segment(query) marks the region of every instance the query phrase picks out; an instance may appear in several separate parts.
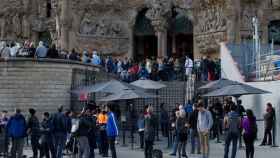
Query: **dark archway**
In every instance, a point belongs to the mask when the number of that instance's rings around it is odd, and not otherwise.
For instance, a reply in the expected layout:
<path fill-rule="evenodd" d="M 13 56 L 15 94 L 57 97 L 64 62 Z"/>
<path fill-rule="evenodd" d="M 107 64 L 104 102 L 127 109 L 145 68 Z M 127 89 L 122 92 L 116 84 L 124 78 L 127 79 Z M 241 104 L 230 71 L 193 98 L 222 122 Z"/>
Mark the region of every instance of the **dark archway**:
<path fill-rule="evenodd" d="M 52 16 L 52 5 L 51 0 L 47 0 L 46 4 L 47 2 L 46 7 L 46 17 L 49 18 Z"/>
<path fill-rule="evenodd" d="M 169 56 L 180 57 L 187 55 L 192 58 L 193 58 L 193 25 L 191 21 L 187 16 L 185 11 L 181 9 L 176 8 L 172 8 L 172 17 L 170 20 L 170 26 L 168 32 L 168 50 Z"/>
<path fill-rule="evenodd" d="M 151 26 L 151 22 L 146 16 L 146 14 L 148 10 L 148 8 L 143 8 L 138 14 L 136 18 L 136 21 L 134 29 L 134 47 L 135 57 L 139 60 L 147 58 L 156 57 L 157 55 L 157 37 L 155 36 L 155 32 L 152 25 Z"/>
<path fill-rule="evenodd" d="M 52 43 L 52 40 L 51 35 L 49 31 L 45 31 L 43 32 L 39 32 L 39 41 L 43 41 L 46 45 L 50 47 Z"/>
<path fill-rule="evenodd" d="M 269 43 L 273 42 L 271 41 L 274 40 L 274 44 L 279 45 L 280 45 L 280 20 L 273 20 L 275 21 L 271 21 L 268 27 L 269 33 L 268 31 L 269 35 Z"/>

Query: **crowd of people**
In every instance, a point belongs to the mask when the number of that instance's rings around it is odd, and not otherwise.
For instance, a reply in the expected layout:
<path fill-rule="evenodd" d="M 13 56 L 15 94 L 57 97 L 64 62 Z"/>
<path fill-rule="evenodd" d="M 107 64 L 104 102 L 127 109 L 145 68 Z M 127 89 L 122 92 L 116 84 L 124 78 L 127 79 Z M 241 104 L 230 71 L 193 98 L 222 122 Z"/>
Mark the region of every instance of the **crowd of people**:
<path fill-rule="evenodd" d="M 214 103 L 206 107 L 202 99 L 193 104 L 189 101 L 185 106 L 177 104 L 170 117 L 164 107 L 161 107 L 160 118 L 162 133 L 163 136 L 168 136 L 167 131 L 171 132 L 173 142 L 172 151 L 169 155 L 174 156 L 178 155 L 179 158 L 183 157 L 187 157 L 186 146 L 189 137 L 191 148 L 190 154 L 198 154 L 202 155 L 202 158 L 208 158 L 209 156 L 210 148 L 209 139 L 217 139 L 217 143 L 221 143 L 220 135 L 224 135 L 224 158 L 229 158 L 229 149 L 232 143 L 231 158 L 235 158 L 237 151 L 239 141 L 239 146 L 241 149 L 243 140 L 244 140 L 246 151 L 246 158 L 254 158 L 254 145 L 257 138 L 258 129 L 256 117 L 251 109 L 246 110 L 242 105 L 242 101 L 237 99 L 236 104 L 231 97 L 226 99 L 223 105 L 218 98 Z M 271 103 L 267 103 L 267 109 L 264 115 L 265 131 L 263 140 L 260 145 L 272 145 L 272 137 L 271 133 L 275 122 L 275 111 Z"/>
<path fill-rule="evenodd" d="M 44 157 L 49 158 L 63 158 L 64 151 L 68 151 L 72 154 L 77 154 L 79 158 L 95 158 L 94 148 L 99 148 L 100 154 L 104 157 L 108 157 L 108 149 L 110 149 L 113 158 L 117 157 L 115 145 L 115 140 L 118 135 L 118 127 L 114 113 L 110 111 L 110 106 L 102 106 L 102 108 L 98 109 L 87 107 L 83 109 L 81 113 L 75 113 L 68 110 L 64 112 L 62 106 L 58 108 L 57 113 L 51 114 L 47 112 L 43 113 L 43 118 L 39 119 L 35 109 L 29 109 L 29 115 L 27 119 L 25 118 L 20 109 L 16 109 L 14 114 L 8 117 L 8 111 L 3 111 L 0 122 L 1 128 L 1 137 L 3 141 L 1 144 L 1 151 L 5 157 L 18 158 L 23 158 L 23 151 L 26 141 L 29 142 L 26 138 L 30 138 L 31 145 L 33 153 L 33 158 L 40 158 Z"/>
<path fill-rule="evenodd" d="M 149 79 L 157 81 L 186 80 L 194 74 L 197 80 L 209 81 L 216 80 L 220 78 L 220 60 L 218 59 L 213 60 L 209 57 L 205 56 L 202 59 L 194 61 L 189 57 L 187 56 L 179 58 L 168 57 L 164 58 L 157 58 L 153 57 L 142 60 L 136 61 L 131 59 L 118 57 L 114 58 L 111 56 L 102 56 L 95 50 L 91 53 L 86 49 L 81 53 L 74 49 L 69 52 L 65 51 L 59 51 L 54 44 L 50 48 L 44 44 L 46 43 L 40 41 L 37 47 L 33 42 L 26 41 L 22 47 L 20 43 L 11 42 L 9 45 L 5 42 L 0 42 L 0 57 L 6 59 L 16 57 L 39 58 L 57 58 L 70 60 L 104 67 L 107 72 L 116 74 L 122 80 L 127 82 L 131 82 L 140 79 Z"/>
<path fill-rule="evenodd" d="M 155 153 L 153 146 L 155 143 L 158 127 L 160 124 L 163 137 L 168 137 L 172 143 L 172 149 L 171 156 L 188 157 L 188 153 L 193 154 L 199 154 L 204 158 L 209 158 L 210 148 L 209 139 L 216 139 L 219 144 L 221 141 L 220 136 L 223 135 L 224 139 L 224 158 L 229 158 L 229 149 L 232 143 L 231 158 L 235 158 L 238 147 L 238 141 L 240 148 L 244 140 L 246 151 L 246 158 L 254 158 L 254 145 L 257 137 L 258 129 L 256 117 L 251 109 L 245 110 L 240 99 L 235 102 L 230 97 L 225 100 L 223 105 L 218 98 L 211 104 L 207 106 L 202 99 L 197 99 L 194 104 L 190 101 L 185 105 L 176 104 L 171 112 L 167 111 L 164 104 L 160 104 L 160 113 L 154 113 L 152 105 L 146 105 L 143 111 L 137 113 L 134 111 L 131 117 L 139 116 L 132 125 L 136 125 L 139 135 L 139 145 L 144 151 L 145 158 L 153 158 Z M 44 112 L 41 120 L 34 109 L 29 109 L 29 117 L 25 118 L 20 109 L 16 109 L 14 114 L 8 116 L 8 111 L 3 111 L 0 120 L 0 140 L 1 138 L 0 148 L 4 155 L 13 158 L 21 158 L 23 155 L 23 149 L 26 143 L 31 142 L 33 154 L 33 158 L 43 157 L 62 158 L 65 153 L 75 154 L 82 158 L 95 158 L 94 150 L 98 149 L 100 155 L 104 157 L 108 157 L 109 149 L 113 158 L 117 157 L 116 147 L 115 146 L 119 132 L 118 126 L 120 122 L 119 113 L 111 106 L 103 106 L 99 107 L 87 106 L 79 113 L 72 112 L 68 110 L 64 111 L 62 106 L 58 108 L 58 112 L 51 114 Z M 275 111 L 271 103 L 267 103 L 267 109 L 264 115 L 265 126 L 263 142 L 259 145 L 272 145 L 273 138 L 271 133 L 273 129 L 275 120 Z M 190 152 L 186 152 L 186 146 L 189 141 L 191 148 Z"/>

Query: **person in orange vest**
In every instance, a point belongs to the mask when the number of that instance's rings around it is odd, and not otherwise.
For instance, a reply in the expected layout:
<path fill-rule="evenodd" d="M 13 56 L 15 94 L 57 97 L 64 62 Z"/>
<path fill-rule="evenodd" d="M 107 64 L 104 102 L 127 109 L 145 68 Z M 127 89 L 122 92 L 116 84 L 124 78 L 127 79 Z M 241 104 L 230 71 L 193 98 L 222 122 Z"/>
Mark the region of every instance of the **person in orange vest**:
<path fill-rule="evenodd" d="M 108 150 L 109 146 L 106 132 L 106 127 L 108 118 L 106 108 L 107 107 L 103 106 L 101 111 L 97 116 L 97 121 L 99 129 L 100 139 L 100 154 L 104 157 L 108 157 Z"/>

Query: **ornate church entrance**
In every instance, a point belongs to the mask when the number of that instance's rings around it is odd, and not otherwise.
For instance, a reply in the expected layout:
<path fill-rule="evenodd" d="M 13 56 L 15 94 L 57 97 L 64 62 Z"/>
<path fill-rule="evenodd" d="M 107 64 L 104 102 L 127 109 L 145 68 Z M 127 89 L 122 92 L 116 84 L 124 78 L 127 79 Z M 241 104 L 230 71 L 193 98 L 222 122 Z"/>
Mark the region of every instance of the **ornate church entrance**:
<path fill-rule="evenodd" d="M 156 28 L 152 25 L 152 21 L 147 17 L 147 12 L 150 10 L 146 8 L 139 12 L 136 21 L 134 29 L 134 56 L 138 59 L 142 59 L 161 56 L 175 57 L 178 58 L 188 55 L 189 57 L 193 58 L 193 27 L 192 23 L 186 15 L 185 10 L 174 8 L 172 10 L 171 15 L 166 21 L 167 23 L 166 28 L 166 32 L 161 34 L 157 34 L 160 33 L 154 29 Z M 159 54 L 160 51 L 163 54 Z"/>
<path fill-rule="evenodd" d="M 155 32 L 152 25 L 151 26 L 151 22 L 145 15 L 148 9 L 143 9 L 138 15 L 137 17 L 135 26 L 134 31 L 134 38 L 135 44 L 134 51 L 136 55 L 134 56 L 138 59 L 143 59 L 147 58 L 156 57 L 157 55 L 157 37 L 155 36 Z"/>

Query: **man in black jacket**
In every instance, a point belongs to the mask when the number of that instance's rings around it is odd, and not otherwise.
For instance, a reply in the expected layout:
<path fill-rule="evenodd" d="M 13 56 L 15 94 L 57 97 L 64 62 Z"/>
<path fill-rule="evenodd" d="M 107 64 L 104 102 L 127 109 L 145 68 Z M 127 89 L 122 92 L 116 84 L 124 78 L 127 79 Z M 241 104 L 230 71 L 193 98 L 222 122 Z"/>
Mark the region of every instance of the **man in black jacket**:
<path fill-rule="evenodd" d="M 198 112 L 199 112 L 196 105 L 195 103 L 194 110 L 191 114 L 189 120 L 190 131 L 191 143 L 191 154 L 194 154 L 195 152 L 196 147 L 197 149 L 197 153 L 200 154 L 200 144 L 199 137 L 197 129 Z M 197 143 L 197 147 L 196 145 Z"/>
<path fill-rule="evenodd" d="M 29 108 L 30 118 L 28 120 L 27 126 L 28 130 L 27 128 L 27 133 L 31 135 L 31 143 L 33 154 L 33 158 L 37 158 L 38 156 L 38 152 L 40 148 L 39 142 L 40 134 L 41 134 L 40 131 L 40 125 L 39 120 L 36 115 L 36 110 L 31 108 L 30 110 Z"/>
<path fill-rule="evenodd" d="M 144 116 L 145 120 L 144 119 L 145 127 L 144 131 L 145 143 L 145 158 L 152 158 L 153 146 L 154 141 L 155 137 L 156 123 L 157 122 L 155 117 L 153 113 L 153 108 L 150 104 L 146 110 L 146 112 Z"/>

